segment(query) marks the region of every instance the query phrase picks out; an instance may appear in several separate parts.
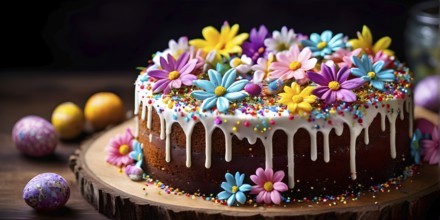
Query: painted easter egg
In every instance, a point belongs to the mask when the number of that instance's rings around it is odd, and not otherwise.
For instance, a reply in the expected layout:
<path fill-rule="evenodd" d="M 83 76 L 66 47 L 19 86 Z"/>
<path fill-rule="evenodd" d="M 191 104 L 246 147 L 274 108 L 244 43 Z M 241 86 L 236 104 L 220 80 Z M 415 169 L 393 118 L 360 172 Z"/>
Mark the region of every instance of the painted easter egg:
<path fill-rule="evenodd" d="M 26 203 L 31 207 L 37 210 L 42 211 L 48 211 L 57 209 L 65 205 L 68 200 L 70 196 L 70 188 L 68 182 L 61 176 L 57 174 L 53 173 L 43 173 L 36 176 L 29 181 L 26 185 L 23 190 L 23 198 Z"/>
<path fill-rule="evenodd" d="M 75 104 L 71 102 L 66 102 L 57 106 L 53 111 L 51 120 L 54 127 L 56 131 L 57 131 L 61 138 L 66 139 L 72 139 L 76 137 L 81 134 L 84 128 L 84 124 L 85 120 L 82 110 Z"/>
<path fill-rule="evenodd" d="M 53 125 L 43 118 L 36 116 L 26 116 L 19 120 L 14 126 L 12 132 L 12 139 L 16 147 L 24 154 L 34 157 L 41 157 L 49 155 L 53 153 L 58 143 L 58 135 Z"/>
<path fill-rule="evenodd" d="M 119 96 L 113 93 L 107 92 L 101 92 L 93 95 L 88 99 L 85 108 L 85 117 L 88 122 L 90 122 L 91 126 L 96 130 L 100 130 L 105 128 L 110 125 L 120 123 L 124 118 L 124 108 L 123 103 Z"/>
<path fill-rule="evenodd" d="M 435 75 L 426 77 L 417 83 L 414 90 L 414 101 L 416 106 L 420 106 L 435 112 L 438 112 L 440 108 L 440 88 L 439 90 L 440 84 L 440 76 Z"/>

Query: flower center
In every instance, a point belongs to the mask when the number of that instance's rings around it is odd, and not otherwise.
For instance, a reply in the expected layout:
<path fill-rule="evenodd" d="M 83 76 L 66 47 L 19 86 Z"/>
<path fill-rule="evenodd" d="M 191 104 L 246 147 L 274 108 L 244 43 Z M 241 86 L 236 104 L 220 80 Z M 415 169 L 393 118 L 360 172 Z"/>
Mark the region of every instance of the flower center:
<path fill-rule="evenodd" d="M 340 89 L 340 84 L 336 81 L 333 81 L 329 82 L 328 86 L 331 90 L 335 91 Z"/>
<path fill-rule="evenodd" d="M 232 62 L 235 67 L 236 67 L 243 63 L 242 60 L 238 58 L 234 58 Z"/>
<path fill-rule="evenodd" d="M 269 192 L 273 190 L 273 183 L 271 181 L 267 181 L 266 183 L 265 181 L 264 188 L 265 190 Z"/>
<path fill-rule="evenodd" d="M 232 190 L 231 188 L 232 193 L 236 193 L 237 192 L 239 188 L 236 186 L 232 186 Z"/>
<path fill-rule="evenodd" d="M 299 103 L 303 101 L 303 97 L 302 97 L 299 95 L 295 95 L 292 97 L 292 101 L 295 103 Z"/>
<path fill-rule="evenodd" d="M 217 97 L 224 95 L 226 92 L 227 91 L 225 87 L 221 86 L 218 86 L 216 87 L 214 92 Z"/>
<path fill-rule="evenodd" d="M 265 48 L 264 47 L 260 47 L 258 50 L 258 53 L 261 54 L 265 51 Z"/>
<path fill-rule="evenodd" d="M 322 49 L 326 47 L 327 46 L 327 42 L 323 41 L 322 41 L 318 43 L 317 46 L 318 49 Z"/>
<path fill-rule="evenodd" d="M 376 73 L 372 71 L 371 71 L 366 74 L 372 79 L 375 77 Z"/>
<path fill-rule="evenodd" d="M 170 80 L 174 80 L 178 78 L 179 78 L 180 74 L 178 71 L 173 71 L 171 72 L 170 72 L 168 77 Z"/>
<path fill-rule="evenodd" d="M 119 149 L 119 153 L 122 155 L 127 155 L 129 152 L 129 146 L 125 144 L 124 144 L 120 146 Z"/>
<path fill-rule="evenodd" d="M 295 61 L 291 62 L 289 65 L 289 69 L 293 71 L 297 70 L 297 69 L 301 68 L 302 65 L 301 62 Z"/>

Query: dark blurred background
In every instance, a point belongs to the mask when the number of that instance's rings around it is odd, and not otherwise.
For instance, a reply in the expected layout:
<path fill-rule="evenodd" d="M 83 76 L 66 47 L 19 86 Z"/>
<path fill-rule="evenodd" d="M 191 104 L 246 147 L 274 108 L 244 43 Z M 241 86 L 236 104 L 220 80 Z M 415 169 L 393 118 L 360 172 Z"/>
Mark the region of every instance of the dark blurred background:
<path fill-rule="evenodd" d="M 264 23 L 271 31 L 278 30 L 284 25 L 293 28 L 295 32 L 309 34 L 313 32 L 320 33 L 326 29 L 347 34 L 351 38 L 356 37 L 356 32 L 361 30 L 363 24 L 369 25 L 375 41 L 386 34 L 393 39 L 391 46 L 400 60 L 406 61 L 405 50 L 404 33 L 409 15 L 409 9 L 422 0 L 356 0 L 331 1 L 327 0 L 306 0 L 296 1 L 280 0 L 264 1 L 260 0 L 248 1 L 226 0 L 187 0 L 165 1 L 154 0 L 150 1 L 132 0 L 125 1 L 117 0 L 48 0 L 46 1 L 9 1 L 8 5 L 1 8 L 2 24 L 1 51 L 1 71 L 24 70 L 121 71 L 119 70 L 135 71 L 136 66 L 145 66 L 152 53 L 166 48 L 170 39 L 177 39 L 183 35 L 193 38 L 199 38 L 203 27 L 210 25 L 220 28 L 224 20 L 240 24 L 240 33 Z"/>

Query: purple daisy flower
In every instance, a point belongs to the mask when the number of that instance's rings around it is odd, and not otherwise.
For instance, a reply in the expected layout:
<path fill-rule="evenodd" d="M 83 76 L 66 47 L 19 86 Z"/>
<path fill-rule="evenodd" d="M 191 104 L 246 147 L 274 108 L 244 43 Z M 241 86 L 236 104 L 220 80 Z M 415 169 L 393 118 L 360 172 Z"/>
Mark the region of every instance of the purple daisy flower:
<path fill-rule="evenodd" d="M 243 53 L 249 57 L 254 61 L 252 62 L 256 62 L 259 57 L 262 57 L 266 50 L 265 48 L 264 41 L 268 36 L 268 32 L 267 28 L 263 25 L 260 25 L 258 32 L 255 27 L 251 30 L 250 35 L 250 41 L 244 42 L 242 45 Z"/>
<path fill-rule="evenodd" d="M 167 60 L 160 56 L 160 65 L 162 69 L 157 69 L 148 71 L 147 75 L 157 80 L 152 89 L 154 93 L 157 93 L 163 91 L 164 95 L 170 93 L 171 89 L 176 88 L 180 88 L 182 84 L 188 86 L 192 85 L 192 83 L 197 77 L 191 73 L 195 68 L 197 61 L 196 59 L 189 59 L 190 57 L 189 53 L 185 52 L 179 57 L 177 62 L 171 54 L 167 54 Z"/>
<path fill-rule="evenodd" d="M 313 90 L 312 94 L 313 94 L 323 99 L 328 103 L 333 103 L 337 100 L 341 100 L 347 102 L 352 102 L 356 101 L 356 94 L 350 90 L 352 90 L 361 86 L 365 81 L 360 78 L 356 78 L 349 80 L 347 80 L 350 74 L 350 69 L 346 66 L 344 66 L 337 72 L 335 64 L 329 67 L 325 63 L 321 67 L 321 74 L 312 71 L 307 73 L 308 78 L 312 81 L 318 84 L 319 86 Z"/>

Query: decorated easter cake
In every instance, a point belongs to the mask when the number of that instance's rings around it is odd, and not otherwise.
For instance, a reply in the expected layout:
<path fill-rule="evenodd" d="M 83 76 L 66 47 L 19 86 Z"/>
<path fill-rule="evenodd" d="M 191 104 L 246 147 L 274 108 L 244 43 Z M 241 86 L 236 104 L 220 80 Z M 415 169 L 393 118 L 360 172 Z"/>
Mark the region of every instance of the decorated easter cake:
<path fill-rule="evenodd" d="M 135 83 L 135 111 L 136 127 L 131 135 L 136 137 L 132 158 L 126 159 L 138 161 L 136 165 L 127 167 L 127 173 L 142 170 L 152 179 L 159 180 L 169 189 L 197 195 L 213 196 L 229 205 L 242 204 L 250 200 L 256 203 L 279 204 L 289 199 L 300 199 L 326 195 L 353 194 L 402 174 L 406 166 L 412 162 L 410 151 L 410 138 L 412 134 L 412 76 L 408 69 L 398 60 L 390 49 L 391 40 L 388 36 L 375 41 L 368 27 L 364 26 L 356 37 L 326 30 L 321 33 L 300 34 L 286 27 L 271 32 L 264 26 L 254 28 L 248 33 L 241 33 L 237 24 L 230 26 L 226 21 L 219 30 L 211 26 L 202 29 L 203 38 L 189 40 L 185 37 L 169 41 L 169 48 L 154 54 L 147 67 L 143 68 Z M 125 165 L 121 159 L 118 165 Z"/>

